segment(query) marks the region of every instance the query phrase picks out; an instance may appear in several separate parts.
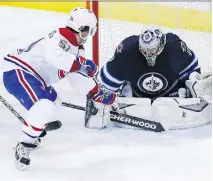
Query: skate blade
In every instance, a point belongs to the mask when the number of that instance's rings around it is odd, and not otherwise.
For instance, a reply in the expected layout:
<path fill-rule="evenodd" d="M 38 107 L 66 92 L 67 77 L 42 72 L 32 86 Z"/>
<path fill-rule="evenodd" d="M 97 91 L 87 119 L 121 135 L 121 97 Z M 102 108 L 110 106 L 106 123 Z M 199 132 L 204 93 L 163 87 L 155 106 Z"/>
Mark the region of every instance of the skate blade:
<path fill-rule="evenodd" d="M 29 166 L 30 165 L 26 165 L 20 162 L 18 161 L 20 160 L 16 160 L 15 163 L 17 169 L 21 171 L 24 171 L 28 170 Z"/>

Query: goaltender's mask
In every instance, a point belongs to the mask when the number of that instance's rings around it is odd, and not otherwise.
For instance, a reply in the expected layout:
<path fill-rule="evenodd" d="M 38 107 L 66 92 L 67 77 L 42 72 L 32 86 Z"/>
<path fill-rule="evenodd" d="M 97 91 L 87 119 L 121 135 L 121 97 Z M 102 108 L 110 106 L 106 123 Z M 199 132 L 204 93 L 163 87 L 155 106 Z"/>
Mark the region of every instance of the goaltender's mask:
<path fill-rule="evenodd" d="M 139 35 L 139 50 L 145 57 L 149 66 L 153 66 L 155 65 L 157 56 L 162 52 L 166 43 L 166 38 L 165 34 L 162 33 L 159 29 L 155 29 L 151 30 L 152 29 L 148 29 L 144 31 Z"/>

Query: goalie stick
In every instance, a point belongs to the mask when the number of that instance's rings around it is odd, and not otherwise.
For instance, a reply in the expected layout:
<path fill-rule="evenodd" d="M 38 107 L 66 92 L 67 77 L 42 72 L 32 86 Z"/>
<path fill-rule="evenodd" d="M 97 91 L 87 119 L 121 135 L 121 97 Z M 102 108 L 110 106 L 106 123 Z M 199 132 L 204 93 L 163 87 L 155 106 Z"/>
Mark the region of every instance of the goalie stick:
<path fill-rule="evenodd" d="M 114 111 L 110 111 L 110 121 L 119 123 L 123 124 L 140 128 L 144 130 L 146 130 L 156 132 L 161 132 L 165 131 L 165 130 L 161 124 L 161 123 L 156 122 L 140 118 L 132 116 L 126 114 L 120 113 Z"/>
<path fill-rule="evenodd" d="M 110 121 L 120 123 L 131 126 L 140 128 L 146 130 L 156 132 L 161 132 L 165 131 L 161 123 L 156 122 L 140 118 L 132 116 L 114 111 L 110 111 Z M 97 110 L 93 107 L 93 104 L 91 104 L 90 100 L 87 99 L 87 101 L 88 109 L 87 109 L 84 107 L 76 105 L 70 103 L 62 102 L 62 104 L 63 106 L 72 108 L 83 111 L 86 111 L 85 120 L 85 128 L 87 124 L 91 115 L 95 115 L 97 114 Z M 121 109 L 126 107 L 124 106 L 123 106 L 119 108 Z"/>
<path fill-rule="evenodd" d="M 14 114 L 23 124 L 25 121 L 25 119 L 11 106 L 0 94 L 0 98 L 1 102 Z M 46 131 L 50 131 L 59 129 L 62 125 L 61 121 L 56 120 L 56 121 L 51 122 L 47 123 L 46 127 L 45 128 Z"/>

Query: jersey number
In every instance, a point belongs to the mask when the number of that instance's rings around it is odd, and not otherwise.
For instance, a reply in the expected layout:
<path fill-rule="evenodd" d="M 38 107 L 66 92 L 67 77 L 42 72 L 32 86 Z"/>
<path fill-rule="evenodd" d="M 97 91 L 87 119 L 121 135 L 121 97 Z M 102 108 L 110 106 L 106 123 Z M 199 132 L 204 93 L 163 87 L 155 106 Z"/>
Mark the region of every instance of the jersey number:
<path fill-rule="evenodd" d="M 190 56 L 192 56 L 192 52 L 186 45 L 182 40 L 181 42 L 181 47 L 183 51 L 183 52 L 187 52 Z"/>
<path fill-rule="evenodd" d="M 49 38 L 52 38 L 57 31 L 56 30 L 52 31 L 52 32 L 48 34 Z"/>

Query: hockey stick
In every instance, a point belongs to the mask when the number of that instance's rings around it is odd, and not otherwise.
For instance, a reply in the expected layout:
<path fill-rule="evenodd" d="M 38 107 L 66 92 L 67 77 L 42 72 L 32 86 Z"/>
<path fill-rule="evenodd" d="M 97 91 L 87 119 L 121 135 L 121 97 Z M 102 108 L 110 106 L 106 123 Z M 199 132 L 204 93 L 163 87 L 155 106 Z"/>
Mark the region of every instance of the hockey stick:
<path fill-rule="evenodd" d="M 162 124 L 157 122 L 148 120 L 141 118 L 136 117 L 121 113 L 116 112 L 114 111 L 110 111 L 110 121 L 119 123 L 135 127 L 142 128 L 140 129 L 156 132 L 161 132 L 165 131 L 165 130 L 162 125 Z"/>
<path fill-rule="evenodd" d="M 62 106 L 67 107 L 68 107 L 79 110 L 85 111 L 86 109 L 86 108 L 81 106 L 69 103 L 65 102 L 62 102 Z M 133 106 L 135 104 L 124 104 L 126 105 L 121 105 L 123 106 L 119 107 L 119 109 L 123 109 L 127 107 Z"/>
<path fill-rule="evenodd" d="M 86 108 L 81 106 L 72 104 L 70 103 L 62 102 L 62 106 L 68 107 L 79 110 L 85 111 L 86 109 Z"/>
<path fill-rule="evenodd" d="M 14 114 L 23 124 L 25 121 L 25 119 L 11 106 L 0 94 L 0 101 Z M 62 124 L 61 122 L 57 120 L 58 121 L 54 121 L 49 123 L 48 122 L 45 128 L 46 131 L 50 131 L 59 129 L 62 125 Z"/>
<path fill-rule="evenodd" d="M 165 130 L 161 124 L 161 123 L 156 122 L 148 120 L 141 118 L 136 117 L 121 113 L 119 113 L 115 111 L 110 111 L 110 121 L 119 123 L 135 127 L 150 131 L 157 132 L 161 132 L 165 131 Z M 81 106 L 72 104 L 70 103 L 62 102 L 62 106 L 68 107 L 79 110 L 84 111 L 86 110 L 86 108 Z M 126 107 L 123 107 L 120 109 L 124 108 Z M 94 115 L 93 112 L 92 115 Z"/>

